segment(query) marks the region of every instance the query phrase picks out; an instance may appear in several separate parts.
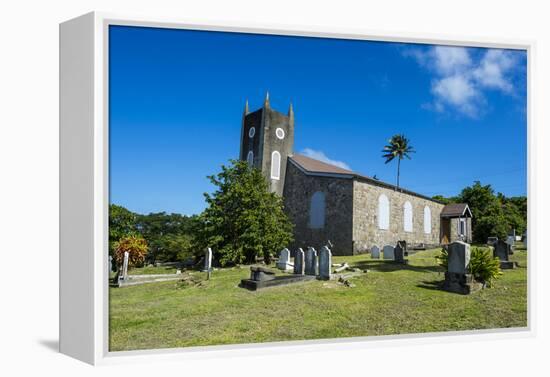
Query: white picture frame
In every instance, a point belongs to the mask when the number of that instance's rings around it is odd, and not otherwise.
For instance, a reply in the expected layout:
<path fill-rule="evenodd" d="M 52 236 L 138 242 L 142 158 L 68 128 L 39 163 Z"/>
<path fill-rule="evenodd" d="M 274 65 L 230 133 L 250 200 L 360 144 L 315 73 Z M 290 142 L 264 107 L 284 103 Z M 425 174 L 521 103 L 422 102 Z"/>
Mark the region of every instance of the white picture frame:
<path fill-rule="evenodd" d="M 500 40 L 481 38 L 435 37 L 423 34 L 376 32 L 361 30 L 335 29 L 273 25 L 258 25 L 234 23 L 212 24 L 154 17 L 140 17 L 94 12 L 60 23 L 60 352 L 91 364 L 106 364 L 154 358 L 158 359 L 237 356 L 292 352 L 297 347 L 310 350 L 323 350 L 376 347 L 395 342 L 450 342 L 458 335 L 473 339 L 494 339 L 533 336 L 533 296 L 531 292 L 535 271 L 531 268 L 528 273 L 528 328 L 486 330 L 397 336 L 385 336 L 236 345 L 112 352 L 108 351 L 108 204 L 109 200 L 108 181 L 109 142 L 108 137 L 108 29 L 110 25 L 121 25 L 300 36 L 328 37 L 333 38 L 517 49 L 526 50 L 528 59 L 528 94 L 532 85 L 535 42 L 523 40 Z M 532 98 L 528 95 L 527 109 L 528 145 L 533 146 Z M 529 220 L 534 218 L 532 205 L 531 174 L 528 175 Z M 533 152 L 530 148 L 527 171 L 531 172 L 531 156 Z M 530 265 L 533 261 L 533 252 L 528 255 Z"/>

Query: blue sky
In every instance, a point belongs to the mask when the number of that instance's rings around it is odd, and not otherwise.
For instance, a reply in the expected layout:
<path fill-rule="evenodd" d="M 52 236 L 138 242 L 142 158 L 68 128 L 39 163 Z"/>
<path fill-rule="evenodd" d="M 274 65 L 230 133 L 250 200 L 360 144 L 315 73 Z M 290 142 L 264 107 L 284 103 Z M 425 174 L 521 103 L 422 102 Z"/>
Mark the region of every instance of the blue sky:
<path fill-rule="evenodd" d="M 252 111 L 261 106 L 268 90 L 273 108 L 285 113 L 291 101 L 295 112 L 295 152 L 326 160 L 387 182 L 396 183 L 396 163 L 385 164 L 380 152 L 392 135 L 404 132 L 417 152 L 401 164 L 401 186 L 426 195 L 456 195 L 464 187 L 478 180 L 509 196 L 526 195 L 526 53 L 522 51 L 326 39 L 115 26 L 110 29 L 110 201 L 140 213 L 165 211 L 186 214 L 199 213 L 204 207 L 203 193 L 213 189 L 205 176 L 219 172 L 219 166 L 238 156 L 242 111 L 247 98 Z"/>

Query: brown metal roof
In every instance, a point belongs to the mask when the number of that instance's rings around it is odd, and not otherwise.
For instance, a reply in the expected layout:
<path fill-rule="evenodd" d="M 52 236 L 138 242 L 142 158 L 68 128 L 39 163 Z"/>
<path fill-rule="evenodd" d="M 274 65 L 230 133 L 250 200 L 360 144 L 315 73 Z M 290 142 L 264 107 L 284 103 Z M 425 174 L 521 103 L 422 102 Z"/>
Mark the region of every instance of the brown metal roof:
<path fill-rule="evenodd" d="M 368 182 L 375 185 L 391 189 L 442 204 L 442 203 L 430 197 L 411 191 L 396 186 L 365 175 L 360 174 L 353 171 L 341 168 L 312 158 L 297 154 L 295 154 L 288 158 L 302 169 L 308 173 L 317 174 L 332 174 L 341 176 L 343 178 L 353 178 Z"/>
<path fill-rule="evenodd" d="M 298 154 L 295 154 L 290 158 L 301 166 L 301 167 L 309 172 L 319 173 L 338 174 L 355 175 L 354 171 L 347 170 L 333 165 Z"/>
<path fill-rule="evenodd" d="M 467 204 L 465 203 L 450 203 L 452 204 L 447 204 L 443 209 L 441 213 L 441 217 L 457 217 L 467 215 L 472 216 L 471 212 Z"/>

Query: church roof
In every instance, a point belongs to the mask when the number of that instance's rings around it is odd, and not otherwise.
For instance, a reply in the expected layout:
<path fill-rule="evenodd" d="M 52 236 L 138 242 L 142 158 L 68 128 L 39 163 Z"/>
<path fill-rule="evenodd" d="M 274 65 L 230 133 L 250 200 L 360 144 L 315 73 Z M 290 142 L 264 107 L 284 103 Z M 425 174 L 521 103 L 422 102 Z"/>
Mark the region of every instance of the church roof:
<path fill-rule="evenodd" d="M 441 213 L 441 217 L 458 217 L 467 215 L 467 216 L 471 217 L 472 215 L 468 205 L 465 203 L 450 203 L 452 204 L 447 204 L 443 209 Z"/>
<path fill-rule="evenodd" d="M 396 186 L 365 175 L 360 174 L 353 171 L 349 170 L 299 154 L 295 154 L 288 158 L 303 171 L 307 174 L 311 175 L 330 176 L 337 178 L 342 178 L 355 179 L 379 186 L 391 189 L 438 203 L 443 204 L 440 202 L 430 197 L 411 191 Z"/>

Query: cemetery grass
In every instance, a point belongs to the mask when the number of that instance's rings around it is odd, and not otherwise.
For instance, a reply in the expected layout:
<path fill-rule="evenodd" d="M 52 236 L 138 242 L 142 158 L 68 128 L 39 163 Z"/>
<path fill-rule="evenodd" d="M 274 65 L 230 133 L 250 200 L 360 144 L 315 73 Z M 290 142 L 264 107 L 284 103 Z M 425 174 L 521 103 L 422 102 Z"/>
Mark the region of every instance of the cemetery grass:
<path fill-rule="evenodd" d="M 349 288 L 332 281 L 317 281 L 270 288 L 255 292 L 248 291 L 237 286 L 241 279 L 250 277 L 248 266 L 216 270 L 208 282 L 204 273 L 191 271 L 192 281 L 186 282 L 161 282 L 121 288 L 110 288 L 110 351 L 179 347 L 366 336 L 520 327 L 527 327 L 527 255 L 525 250 L 516 251 L 510 258 L 519 263 L 519 268 L 504 271 L 493 287 L 465 296 L 439 290 L 437 284 L 445 278 L 434 257 L 439 250 L 425 250 L 409 256 L 409 265 L 401 266 L 381 260 L 372 260 L 369 255 L 333 257 L 333 263 L 347 261 L 351 266 L 370 270 L 350 280 L 356 287 Z"/>

